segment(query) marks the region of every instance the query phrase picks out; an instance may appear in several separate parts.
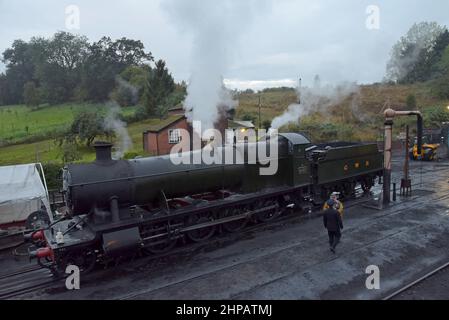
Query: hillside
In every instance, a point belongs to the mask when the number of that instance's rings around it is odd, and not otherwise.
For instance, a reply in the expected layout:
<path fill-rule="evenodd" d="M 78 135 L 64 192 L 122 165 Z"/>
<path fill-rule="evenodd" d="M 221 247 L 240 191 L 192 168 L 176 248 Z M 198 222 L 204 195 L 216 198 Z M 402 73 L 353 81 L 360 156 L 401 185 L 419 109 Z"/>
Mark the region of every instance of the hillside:
<path fill-rule="evenodd" d="M 377 84 L 360 86 L 357 93 L 350 95 L 340 103 L 330 107 L 324 112 L 311 112 L 297 121 L 283 127 L 280 131 L 308 131 L 315 141 L 332 140 L 373 141 L 381 138 L 383 134 L 383 122 L 382 111 L 388 105 L 397 110 L 416 109 L 424 112 L 427 127 L 434 125 L 426 116 L 430 111 L 439 110 L 449 115 L 446 108 L 449 104 L 449 100 L 443 100 L 433 95 L 429 85 L 424 83 L 409 85 L 399 85 Z M 281 114 L 285 111 L 288 105 L 297 101 L 296 91 L 292 89 L 282 89 L 276 90 L 272 89 L 266 92 L 256 93 L 243 93 L 239 95 L 239 106 L 236 113 L 236 118 L 251 118 L 257 126 L 258 122 L 258 108 L 259 94 L 261 101 L 261 119 L 262 127 L 268 121 Z M 413 119 L 400 118 L 396 120 L 395 133 L 401 131 L 406 123 L 413 125 Z M 416 107 L 407 107 L 407 99 L 412 94 L 416 99 Z"/>

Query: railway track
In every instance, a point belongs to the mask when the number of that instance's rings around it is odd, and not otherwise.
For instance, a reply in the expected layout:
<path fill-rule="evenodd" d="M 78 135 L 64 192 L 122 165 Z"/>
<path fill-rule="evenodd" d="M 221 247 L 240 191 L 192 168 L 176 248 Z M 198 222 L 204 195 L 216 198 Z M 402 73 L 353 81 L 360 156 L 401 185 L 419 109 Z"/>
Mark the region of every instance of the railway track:
<path fill-rule="evenodd" d="M 15 231 L 17 232 L 8 233 L 0 236 L 0 252 L 3 251 L 14 248 L 18 246 L 23 243 L 23 238 L 24 231 Z"/>
<path fill-rule="evenodd" d="M 420 284 L 437 274 L 442 271 L 449 268 L 449 262 L 443 264 L 429 272 L 417 279 L 407 284 L 394 292 L 383 298 L 381 299 L 384 300 L 392 300 L 397 297 L 409 290 L 410 290 Z"/>
<path fill-rule="evenodd" d="M 6 274 L 0 275 L 0 300 L 10 299 L 20 295 L 44 288 L 59 281 L 59 279 L 54 278 L 49 270 L 43 269 L 38 266 L 34 266 L 30 267 L 26 267 Z"/>

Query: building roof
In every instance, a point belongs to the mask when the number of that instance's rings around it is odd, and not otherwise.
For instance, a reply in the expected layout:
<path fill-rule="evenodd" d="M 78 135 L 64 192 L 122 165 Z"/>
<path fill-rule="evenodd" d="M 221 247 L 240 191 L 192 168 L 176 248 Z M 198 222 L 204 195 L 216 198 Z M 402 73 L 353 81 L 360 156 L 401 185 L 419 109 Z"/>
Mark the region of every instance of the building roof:
<path fill-rule="evenodd" d="M 184 108 L 182 104 L 180 104 L 182 103 L 178 104 L 169 108 L 168 111 L 172 111 L 183 110 Z"/>
<path fill-rule="evenodd" d="M 174 116 L 170 116 L 165 119 L 161 120 L 158 124 L 152 125 L 151 124 L 145 132 L 145 133 L 150 132 L 157 133 L 163 130 L 169 126 L 183 119 L 185 119 L 185 116 L 183 115 L 172 115 Z"/>
<path fill-rule="evenodd" d="M 255 128 L 254 124 L 250 121 L 231 120 L 228 120 L 228 128 L 234 129 L 237 128 Z"/>

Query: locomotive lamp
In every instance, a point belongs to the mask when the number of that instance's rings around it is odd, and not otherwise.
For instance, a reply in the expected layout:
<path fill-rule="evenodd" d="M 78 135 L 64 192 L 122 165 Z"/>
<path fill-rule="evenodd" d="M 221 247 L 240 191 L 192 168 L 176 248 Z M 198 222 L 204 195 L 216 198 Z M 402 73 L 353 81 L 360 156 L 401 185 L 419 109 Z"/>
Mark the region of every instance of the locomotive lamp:
<path fill-rule="evenodd" d="M 397 116 L 402 116 L 417 115 L 417 150 L 420 155 L 422 151 L 422 143 L 423 121 L 422 114 L 418 111 L 396 111 L 392 109 L 388 109 L 384 111 L 385 121 L 385 130 L 384 153 L 384 159 L 383 194 L 383 203 L 386 204 L 390 203 L 390 196 L 391 174 L 392 141 L 392 135 L 393 119 Z"/>

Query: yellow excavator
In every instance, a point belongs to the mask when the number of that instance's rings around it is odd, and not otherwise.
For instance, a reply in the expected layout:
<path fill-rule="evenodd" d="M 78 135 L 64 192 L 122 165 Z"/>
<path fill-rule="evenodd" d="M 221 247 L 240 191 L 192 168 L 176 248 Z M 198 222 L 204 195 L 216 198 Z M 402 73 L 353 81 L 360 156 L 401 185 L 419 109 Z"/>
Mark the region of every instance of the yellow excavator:
<path fill-rule="evenodd" d="M 440 146 L 440 144 L 436 143 L 429 143 L 427 142 L 428 140 L 426 136 L 423 136 L 423 143 L 422 147 L 421 154 L 418 154 L 417 140 L 415 139 L 414 146 L 410 149 L 409 154 L 411 160 L 420 161 L 437 161 L 438 159 L 438 155 L 437 151 Z"/>

